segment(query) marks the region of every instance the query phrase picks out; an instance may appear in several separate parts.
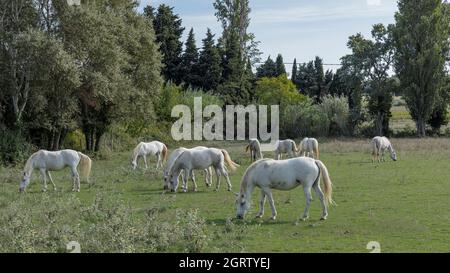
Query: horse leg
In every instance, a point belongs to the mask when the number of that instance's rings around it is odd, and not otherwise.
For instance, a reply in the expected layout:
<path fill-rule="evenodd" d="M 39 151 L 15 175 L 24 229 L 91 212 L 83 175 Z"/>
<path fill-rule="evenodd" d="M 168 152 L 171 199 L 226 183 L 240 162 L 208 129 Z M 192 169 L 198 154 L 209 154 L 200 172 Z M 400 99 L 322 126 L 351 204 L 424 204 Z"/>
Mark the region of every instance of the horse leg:
<path fill-rule="evenodd" d="M 41 177 L 43 185 L 42 192 L 46 192 L 47 190 L 46 175 L 46 170 L 44 169 L 40 169 Z"/>
<path fill-rule="evenodd" d="M 46 171 L 46 173 L 53 186 L 53 187 L 56 192 L 56 186 L 49 171 Z"/>
<path fill-rule="evenodd" d="M 162 166 L 161 161 L 161 154 L 159 153 L 157 153 L 157 158 L 156 169 L 158 169 L 161 164 Z"/>
<path fill-rule="evenodd" d="M 146 155 L 143 155 L 143 157 L 145 165 L 145 169 L 148 169 L 147 160 L 146 156 L 147 157 Z"/>
<path fill-rule="evenodd" d="M 262 189 L 267 197 L 272 211 L 272 216 L 270 218 L 271 220 L 275 220 L 277 215 L 277 213 L 274 202 L 272 193 L 270 189 L 271 188 L 266 188 Z"/>
<path fill-rule="evenodd" d="M 317 183 L 313 185 L 315 191 L 321 202 L 322 208 L 323 210 L 321 220 L 326 220 L 328 215 L 327 208 L 327 206 L 325 202 L 324 194 L 321 189 L 319 183 Z"/>
<path fill-rule="evenodd" d="M 266 195 L 264 191 L 262 189 L 261 191 L 260 208 L 260 209 L 257 215 L 256 214 L 256 218 L 262 218 L 262 217 L 264 213 L 264 207 L 266 199 Z"/>
<path fill-rule="evenodd" d="M 304 213 L 302 217 L 302 220 L 305 221 L 309 218 L 309 213 L 310 205 L 312 200 L 311 191 L 311 187 L 309 186 L 304 186 L 304 191 L 306 199 L 306 205 Z"/>
<path fill-rule="evenodd" d="M 194 185 L 194 187 L 193 191 L 196 192 L 197 190 L 197 185 L 195 179 L 195 175 L 193 170 L 191 170 L 190 173 L 190 177 Z"/>
<path fill-rule="evenodd" d="M 73 191 L 79 192 L 80 190 L 80 179 L 77 169 L 76 171 L 76 167 L 73 167 L 72 170 L 73 184 L 73 188 L 72 192 Z"/>
<path fill-rule="evenodd" d="M 216 187 L 215 191 L 219 191 L 220 183 L 220 177 L 221 173 L 219 169 L 217 168 L 215 169 L 216 173 L 216 179 L 217 177 L 216 183 Z"/>
<path fill-rule="evenodd" d="M 190 175 L 190 171 L 186 169 L 183 170 L 184 174 L 183 181 L 182 192 L 186 193 L 188 190 L 188 179 Z"/>
<path fill-rule="evenodd" d="M 224 165 L 220 171 L 225 178 L 228 185 L 228 191 L 231 191 L 232 186 L 231 184 L 227 170 L 224 167 Z"/>
<path fill-rule="evenodd" d="M 212 171 L 210 167 L 209 167 L 204 170 L 205 178 L 205 183 L 207 187 L 210 187 L 212 183 L 211 184 L 212 176 Z"/>

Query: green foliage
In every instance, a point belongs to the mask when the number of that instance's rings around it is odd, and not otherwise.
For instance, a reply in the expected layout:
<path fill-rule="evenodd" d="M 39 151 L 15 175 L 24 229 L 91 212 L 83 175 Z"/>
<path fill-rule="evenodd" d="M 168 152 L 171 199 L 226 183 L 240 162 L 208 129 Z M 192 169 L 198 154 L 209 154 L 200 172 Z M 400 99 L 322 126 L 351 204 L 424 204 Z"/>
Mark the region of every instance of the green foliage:
<path fill-rule="evenodd" d="M 396 71 L 400 82 L 400 86 L 403 93 L 411 115 L 416 122 L 418 136 L 424 137 L 426 133 L 425 123 L 428 120 L 432 113 L 438 98 L 438 92 L 444 81 L 445 77 L 445 63 L 449 48 L 448 38 L 450 33 L 449 22 L 450 17 L 447 8 L 448 3 L 443 3 L 439 0 L 409 1 L 401 0 L 398 4 L 399 11 L 395 15 L 396 24 L 393 33 L 396 50 L 395 58 L 396 62 Z"/>
<path fill-rule="evenodd" d="M 185 49 L 183 54 L 181 63 L 182 71 L 182 78 L 183 82 L 186 86 L 190 86 L 194 88 L 199 87 L 201 74 L 199 74 L 199 69 L 198 65 L 199 59 L 198 48 L 197 50 L 196 43 L 193 29 L 192 27 L 189 33 L 185 45 Z"/>
<path fill-rule="evenodd" d="M 170 7 L 162 3 L 158 8 L 155 14 L 151 14 L 152 9 L 147 9 L 147 17 L 151 19 L 154 18 L 153 25 L 156 35 L 156 41 L 159 45 L 159 49 L 161 53 L 163 66 L 162 73 L 166 81 L 172 81 L 179 85 L 182 81 L 182 73 L 180 65 L 182 60 L 182 44 L 181 40 L 182 34 L 185 28 L 182 25 L 182 21 L 179 16 L 173 12 L 173 7 Z"/>
<path fill-rule="evenodd" d="M 209 28 L 208 28 L 205 39 L 203 39 L 203 45 L 202 50 L 200 53 L 198 66 L 199 84 L 203 90 L 212 91 L 216 90 L 221 80 L 222 69 L 221 64 L 221 59 L 218 48 L 215 44 L 214 40 L 214 36 Z"/>
<path fill-rule="evenodd" d="M 174 250 L 174 246 L 180 247 L 186 252 L 202 252 L 207 245 L 208 237 L 205 220 L 199 216 L 197 210 L 176 210 L 174 222 L 170 223 L 161 216 L 160 211 L 163 207 L 147 209 L 145 217 L 139 217 L 135 210 L 115 195 L 109 196 L 102 194 L 97 194 L 91 204 L 85 205 L 74 195 L 68 195 L 64 193 L 58 193 L 54 195 L 24 196 L 7 204 L 7 209 L 0 214 L 0 248 L 2 252 L 67 252 L 66 244 L 71 241 L 75 241 L 80 244 L 81 252 L 103 252 L 120 253 L 143 252 L 162 252 Z"/>
<path fill-rule="evenodd" d="M 281 107 L 285 105 L 292 105 L 297 104 L 306 100 L 305 96 L 297 92 L 295 85 L 285 75 L 281 75 L 281 76 L 269 78 L 265 77 L 258 80 L 256 83 L 255 93 L 259 103 L 267 105 L 280 105 Z"/>
<path fill-rule="evenodd" d="M 22 162 L 27 159 L 29 155 L 32 150 L 32 147 L 23 136 L 23 132 L 19 130 L 14 131 L 7 129 L 0 129 L 0 165 L 10 165 L 10 164 L 14 165 Z"/>
<path fill-rule="evenodd" d="M 336 136 L 348 135 L 348 126 L 350 113 L 349 112 L 348 99 L 343 96 L 339 97 L 329 96 L 329 95 L 322 98 L 322 103 L 320 104 L 320 108 L 326 115 L 328 120 L 329 126 L 327 133 L 327 135 Z"/>

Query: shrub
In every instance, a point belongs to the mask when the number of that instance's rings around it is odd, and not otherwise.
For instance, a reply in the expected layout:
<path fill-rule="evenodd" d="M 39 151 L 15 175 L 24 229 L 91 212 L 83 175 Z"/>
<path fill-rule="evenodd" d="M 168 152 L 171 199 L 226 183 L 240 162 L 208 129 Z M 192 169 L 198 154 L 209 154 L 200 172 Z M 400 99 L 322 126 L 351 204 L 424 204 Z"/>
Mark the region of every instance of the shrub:
<path fill-rule="evenodd" d="M 28 143 L 20 130 L 12 130 L 4 129 L 0 131 L 0 164 L 9 165 L 14 165 L 20 162 L 25 161 L 29 157 L 32 150 L 32 145 Z"/>

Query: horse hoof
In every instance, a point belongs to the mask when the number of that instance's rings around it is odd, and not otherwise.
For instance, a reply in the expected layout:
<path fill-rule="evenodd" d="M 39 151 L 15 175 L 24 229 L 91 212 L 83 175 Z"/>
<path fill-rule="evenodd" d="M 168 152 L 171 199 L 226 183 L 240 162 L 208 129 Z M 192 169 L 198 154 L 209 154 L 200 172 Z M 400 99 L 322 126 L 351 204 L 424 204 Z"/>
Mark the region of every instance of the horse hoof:
<path fill-rule="evenodd" d="M 319 219 L 322 221 L 325 221 L 327 218 L 327 216 L 323 216 Z"/>
<path fill-rule="evenodd" d="M 231 191 L 231 187 L 230 189 L 229 187 L 227 191 Z"/>
<path fill-rule="evenodd" d="M 46 189 L 42 189 L 42 192 L 46 192 L 48 190 Z"/>
<path fill-rule="evenodd" d="M 304 222 L 308 220 L 309 217 L 303 217 L 301 220 Z"/>
<path fill-rule="evenodd" d="M 255 218 L 258 219 L 262 218 L 263 215 L 256 215 Z"/>
<path fill-rule="evenodd" d="M 217 188 L 213 191 L 218 192 L 220 190 Z"/>
<path fill-rule="evenodd" d="M 272 221 L 276 220 L 276 216 L 272 216 L 272 218 L 271 216 L 269 220 L 273 220 Z"/>

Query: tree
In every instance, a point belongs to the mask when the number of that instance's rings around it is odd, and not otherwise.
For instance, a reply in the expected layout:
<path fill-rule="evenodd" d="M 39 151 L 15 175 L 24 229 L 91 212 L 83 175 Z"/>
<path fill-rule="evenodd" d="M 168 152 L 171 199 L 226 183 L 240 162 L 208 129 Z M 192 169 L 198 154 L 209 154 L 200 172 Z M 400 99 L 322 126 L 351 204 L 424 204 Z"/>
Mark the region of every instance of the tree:
<path fill-rule="evenodd" d="M 200 53 L 198 67 L 198 72 L 200 76 L 200 87 L 204 90 L 216 90 L 221 80 L 222 69 L 221 64 L 221 60 L 219 50 L 215 44 L 214 40 L 214 36 L 209 28 L 207 30 L 206 37 L 203 41 L 203 45 L 202 50 Z"/>
<path fill-rule="evenodd" d="M 254 39 L 254 34 L 248 33 L 248 29 L 250 22 L 250 9 L 248 0 L 216 0 L 214 4 L 217 19 L 221 22 L 223 30 L 222 36 L 219 40 L 220 53 L 222 54 L 222 66 L 223 70 L 222 77 L 222 81 L 217 91 L 223 98 L 226 104 L 244 104 L 249 102 L 251 98 L 251 91 L 252 83 L 247 70 L 247 64 L 248 60 L 255 61 L 259 55 L 257 48 L 257 43 Z"/>
<path fill-rule="evenodd" d="M 396 51 L 395 56 L 395 67 L 400 83 L 410 114 L 416 123 L 417 133 L 420 138 L 426 136 L 426 122 L 430 117 L 436 105 L 439 90 L 443 83 L 445 78 L 445 62 L 449 45 L 448 41 L 449 35 L 449 17 L 445 10 L 445 4 L 440 0 L 400 0 L 398 3 L 398 11 L 395 16 L 396 23 L 393 34 Z"/>
<path fill-rule="evenodd" d="M 153 115 L 153 99 L 159 95 L 161 83 L 160 71 L 161 61 L 155 42 L 155 36 L 152 28 L 147 19 L 135 13 L 134 6 L 123 2 L 111 2 L 110 5 L 87 6 L 82 9 L 70 9 L 61 11 L 60 23 L 63 31 L 64 42 L 76 59 L 80 69 L 82 81 L 76 93 L 80 103 L 80 115 L 81 127 L 86 138 L 87 151 L 98 151 L 101 138 L 109 126 L 116 122 L 121 122 L 125 123 L 135 121 L 146 123 L 151 122 Z"/>
<path fill-rule="evenodd" d="M 163 57 L 162 62 L 164 65 L 162 69 L 162 73 L 166 81 L 172 81 L 179 85 L 182 81 L 181 62 L 181 58 L 183 50 L 181 39 L 184 29 L 182 26 L 182 21 L 178 15 L 173 13 L 173 7 L 170 7 L 162 3 L 158 8 L 155 15 L 151 15 L 152 8 L 147 8 L 147 17 L 151 20 L 154 16 L 153 23 L 153 27 L 156 34 L 156 41 L 160 46 L 160 51 Z"/>
<path fill-rule="evenodd" d="M 199 87 L 200 76 L 198 73 L 198 65 L 199 59 L 198 50 L 196 46 L 195 36 L 194 32 L 192 27 L 189 33 L 185 45 L 185 50 L 182 56 L 181 67 L 182 72 L 183 70 L 182 77 L 183 81 L 186 86 L 190 86 L 194 88 Z"/>
<path fill-rule="evenodd" d="M 297 84 L 297 72 L 298 74 L 297 67 L 297 62 L 295 57 L 293 64 L 291 75 L 291 80 L 296 86 Z"/>
<path fill-rule="evenodd" d="M 4 116 L 4 121 L 8 127 L 12 127 L 19 128 L 32 92 L 31 88 L 32 74 L 36 72 L 36 62 L 30 56 L 31 50 L 28 39 L 32 39 L 27 30 L 30 28 L 36 28 L 38 16 L 31 0 L 8 0 L 0 2 L 0 86 L 2 90 L 1 98 L 5 107 Z"/>
<path fill-rule="evenodd" d="M 286 74 L 286 69 L 284 63 L 283 58 L 281 54 L 278 54 L 276 60 L 276 76 L 280 76 L 281 75 Z"/>
<path fill-rule="evenodd" d="M 354 62 L 361 68 L 362 76 L 366 87 L 365 89 L 369 96 L 368 107 L 369 113 L 375 122 L 376 135 L 389 135 L 389 128 L 390 110 L 392 106 L 392 96 L 397 86 L 397 81 L 390 77 L 389 73 L 392 68 L 394 51 L 392 43 L 392 25 L 387 27 L 381 24 L 377 24 L 373 26 L 372 33 L 373 40 L 366 39 L 359 33 L 349 38 L 348 46 L 352 51 L 353 57 L 350 59 Z"/>
<path fill-rule="evenodd" d="M 264 64 L 257 68 L 257 75 L 256 73 L 257 78 L 270 77 L 277 77 L 277 64 L 272 60 L 270 56 L 269 56 L 265 62 Z"/>

